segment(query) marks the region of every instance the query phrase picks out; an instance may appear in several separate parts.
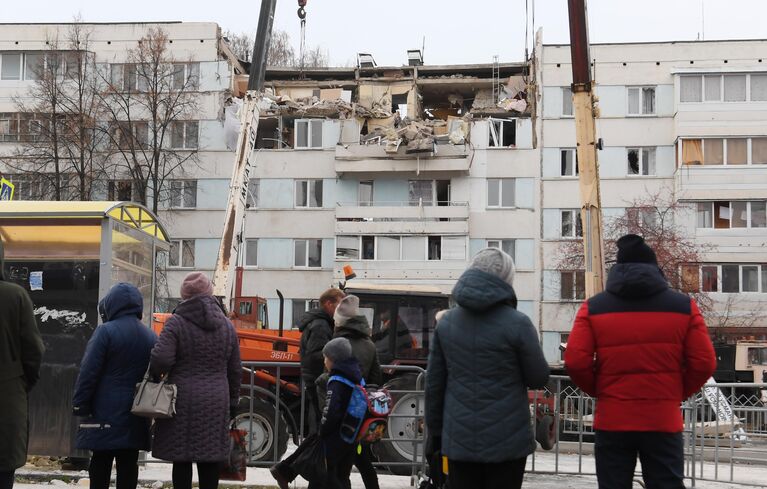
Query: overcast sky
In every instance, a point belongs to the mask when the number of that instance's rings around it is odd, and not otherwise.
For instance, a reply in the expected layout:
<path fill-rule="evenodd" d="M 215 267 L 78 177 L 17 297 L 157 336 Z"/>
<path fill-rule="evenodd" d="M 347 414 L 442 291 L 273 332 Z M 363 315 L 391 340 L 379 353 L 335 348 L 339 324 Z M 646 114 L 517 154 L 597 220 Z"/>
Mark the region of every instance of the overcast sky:
<path fill-rule="evenodd" d="M 324 0 L 308 0 L 306 40 L 308 46 L 319 45 L 328 52 L 332 65 L 354 64 L 356 52 L 371 52 L 379 65 L 398 65 L 406 62 L 405 50 L 425 46 L 424 58 L 427 64 L 478 63 L 491 62 L 494 55 L 499 55 L 501 61 L 521 61 L 524 55 L 526 18 L 524 5 L 529 4 L 528 44 L 533 45 L 532 7 L 535 3 L 535 28 L 543 27 L 544 43 L 568 43 L 566 0 Z M 704 29 L 706 39 L 767 38 L 767 0 L 645 0 L 638 2 L 623 0 L 589 0 L 590 42 L 695 40 Z M 125 3 L 106 0 L 3 0 L 14 5 L 0 9 L 0 22 L 66 22 L 79 12 L 85 21 L 108 22 L 176 20 L 185 21 L 211 21 L 233 31 L 255 33 L 260 3 L 256 0 L 131 0 Z M 278 0 L 274 27 L 288 31 L 297 47 L 299 36 L 299 21 L 296 14 L 296 0 Z"/>

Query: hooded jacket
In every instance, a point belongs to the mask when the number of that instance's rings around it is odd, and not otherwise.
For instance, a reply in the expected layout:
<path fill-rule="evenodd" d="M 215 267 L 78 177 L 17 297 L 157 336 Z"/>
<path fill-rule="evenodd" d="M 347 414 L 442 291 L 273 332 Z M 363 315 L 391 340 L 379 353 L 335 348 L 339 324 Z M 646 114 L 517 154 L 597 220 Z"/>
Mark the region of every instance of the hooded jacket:
<path fill-rule="evenodd" d="M 299 330 L 301 333 L 300 345 L 301 365 L 301 373 L 306 386 L 314 386 L 316 379 L 324 372 L 324 362 L 322 353 L 322 349 L 333 337 L 334 322 L 332 317 L 319 308 L 306 312 L 299 322 Z"/>
<path fill-rule="evenodd" d="M 4 281 L 3 276 L 4 265 L 2 241 L 0 241 L 0 389 L 2 395 L 0 401 L 0 472 L 12 471 L 26 463 L 28 440 L 28 393 L 38 380 L 44 347 L 33 312 L 33 305 L 26 291 L 18 285 Z"/>
<path fill-rule="evenodd" d="M 343 441 L 340 436 L 340 428 L 350 400 L 352 389 L 344 383 L 336 381 L 328 381 L 327 386 L 326 402 L 324 406 L 319 434 L 324 444 L 326 455 L 331 459 L 339 457 L 346 451 L 351 450 L 352 445 Z M 362 377 L 359 364 L 353 357 L 334 364 L 328 375 L 332 376 L 336 375 L 341 376 L 358 385 Z"/>
<path fill-rule="evenodd" d="M 512 286 L 494 275 L 470 268 L 461 275 L 452 292 L 457 306 L 443 315 L 434 333 L 429 358 L 426 379 L 426 422 L 429 432 L 441 437 L 441 451 L 448 459 L 466 462 L 498 463 L 525 457 L 534 451 L 535 443 L 531 425 L 527 389 L 544 387 L 549 377 L 549 368 L 542 351 L 536 330 L 527 316 L 516 310 L 516 297 Z"/>
<path fill-rule="evenodd" d="M 156 341 L 156 334 L 140 321 L 143 309 L 143 298 L 135 286 L 125 283 L 119 283 L 101 300 L 98 307 L 104 323 L 96 329 L 88 343 L 80 368 L 73 398 L 73 414 L 81 417 L 76 440 L 76 448 L 94 450 L 113 450 L 124 449 L 149 450 L 149 424 L 147 419 L 134 416 L 130 412 L 136 385 L 143 377 L 149 363 L 150 352 Z"/>
<path fill-rule="evenodd" d="M 637 431 L 682 432 L 683 424 L 680 403 L 700 389 L 715 370 L 716 362 L 714 351 L 705 323 L 694 300 L 688 296 L 670 289 L 659 268 L 655 264 L 637 263 L 621 263 L 613 266 L 609 274 L 605 291 L 584 302 L 576 316 L 565 354 L 565 365 L 573 381 L 586 393 L 597 398 L 594 423 L 595 429 L 609 431 Z"/>
<path fill-rule="evenodd" d="M 177 386 L 176 414 L 173 418 L 156 420 L 152 452 L 155 457 L 176 462 L 221 462 L 229 457 L 229 442 L 228 427 L 230 411 L 238 406 L 242 372 L 238 339 L 234 327 L 226 317 L 218 301 L 213 296 L 196 296 L 180 303 L 167 321 L 151 354 L 151 372 L 156 375 L 168 375 L 168 381 Z"/>
<path fill-rule="evenodd" d="M 383 378 L 375 344 L 371 341 L 371 329 L 365 316 L 360 315 L 348 319 L 344 324 L 335 328 L 333 338 L 343 337 L 348 339 L 351 344 L 353 354 L 359 363 L 362 375 L 367 384 L 377 385 L 381 385 Z"/>

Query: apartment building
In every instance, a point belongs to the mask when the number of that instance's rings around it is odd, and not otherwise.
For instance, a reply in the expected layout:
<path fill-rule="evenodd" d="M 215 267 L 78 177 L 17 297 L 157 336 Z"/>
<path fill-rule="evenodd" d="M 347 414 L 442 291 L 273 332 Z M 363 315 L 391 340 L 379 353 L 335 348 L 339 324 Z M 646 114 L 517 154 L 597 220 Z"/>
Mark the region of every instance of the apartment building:
<path fill-rule="evenodd" d="M 767 161 L 767 71 L 762 60 L 766 41 L 699 41 L 593 45 L 591 49 L 599 101 L 598 137 L 603 139 L 604 149 L 598 152 L 604 221 L 622 215 L 627 207 L 649 195 L 659 194 L 681 205 L 673 219 L 701 249 L 703 263 L 683 270 L 692 291 L 705 292 L 713 302 L 713 310 L 707 319 L 714 331 L 742 331 L 744 337 L 757 334 L 767 290 L 767 267 L 763 266 L 766 239 Z M 542 197 L 542 241 L 541 254 L 543 283 L 540 307 L 542 339 L 548 360 L 559 359 L 558 343 L 566 341 L 571 322 L 584 293 L 582 271 L 560 269 L 559 260 L 565 240 L 579 239 L 581 231 L 576 212 L 579 202 L 574 151 L 575 129 L 572 117 L 570 49 L 568 45 L 544 45 L 541 56 L 543 108 L 541 114 L 543 130 L 540 190 Z"/>

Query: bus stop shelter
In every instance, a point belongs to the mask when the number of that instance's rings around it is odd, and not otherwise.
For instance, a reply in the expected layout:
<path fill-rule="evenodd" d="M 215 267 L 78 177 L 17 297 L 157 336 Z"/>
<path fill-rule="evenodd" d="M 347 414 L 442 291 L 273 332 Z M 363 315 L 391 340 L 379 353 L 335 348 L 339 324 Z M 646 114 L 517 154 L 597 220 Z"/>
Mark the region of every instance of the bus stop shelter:
<path fill-rule="evenodd" d="M 53 456 L 88 456 L 74 450 L 73 442 L 77 427 L 77 419 L 73 417 L 71 403 L 74 386 L 86 345 L 99 321 L 97 305 L 115 283 L 128 282 L 138 287 L 144 299 L 144 323 L 149 324 L 154 307 L 157 278 L 157 252 L 169 249 L 168 235 L 155 215 L 140 204 L 121 202 L 74 202 L 13 201 L 0 203 L 0 234 L 5 250 L 5 279 L 26 288 L 33 302 L 35 315 L 46 347 L 40 380 L 30 397 L 30 454 Z"/>

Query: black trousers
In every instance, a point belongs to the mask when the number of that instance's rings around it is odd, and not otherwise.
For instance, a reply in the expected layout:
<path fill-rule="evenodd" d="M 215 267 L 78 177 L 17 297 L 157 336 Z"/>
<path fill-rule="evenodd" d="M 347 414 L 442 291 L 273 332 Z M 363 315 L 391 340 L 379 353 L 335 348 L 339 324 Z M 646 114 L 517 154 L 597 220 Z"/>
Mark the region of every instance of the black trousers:
<path fill-rule="evenodd" d="M 595 431 L 595 449 L 596 467 L 599 489 L 631 489 L 634 476 L 637 456 L 641 462 L 643 480 L 647 489 L 684 489 L 683 437 L 681 433 Z"/>
<path fill-rule="evenodd" d="M 370 445 L 361 445 L 361 453 L 357 453 L 355 448 L 354 466 L 357 467 L 366 489 L 379 489 L 378 479 L 376 470 L 373 464 L 373 455 Z M 348 473 L 345 480 L 349 481 Z M 350 483 L 347 487 L 349 489 L 350 489 Z"/>
<path fill-rule="evenodd" d="M 14 483 L 15 471 L 0 471 L 0 489 L 12 489 Z"/>
<path fill-rule="evenodd" d="M 90 489 L 109 489 L 113 464 L 116 459 L 116 489 L 136 489 L 138 480 L 138 450 L 127 449 L 125 450 L 115 450 L 93 451 L 89 467 Z"/>
<path fill-rule="evenodd" d="M 219 463 L 211 462 L 196 462 L 199 482 L 199 489 L 217 489 L 219 481 Z M 172 470 L 172 481 L 174 489 L 192 489 L 192 462 L 174 462 Z"/>
<path fill-rule="evenodd" d="M 317 394 L 317 390 L 313 383 L 307 383 L 304 387 L 305 404 L 307 431 L 303 436 L 307 437 L 318 432 L 321 421 L 321 411 L 319 405 L 319 400 Z"/>
<path fill-rule="evenodd" d="M 448 460 L 448 485 L 450 489 L 520 489 L 522 484 L 526 462 L 526 457 L 500 463 L 483 463 L 465 462 Z"/>

